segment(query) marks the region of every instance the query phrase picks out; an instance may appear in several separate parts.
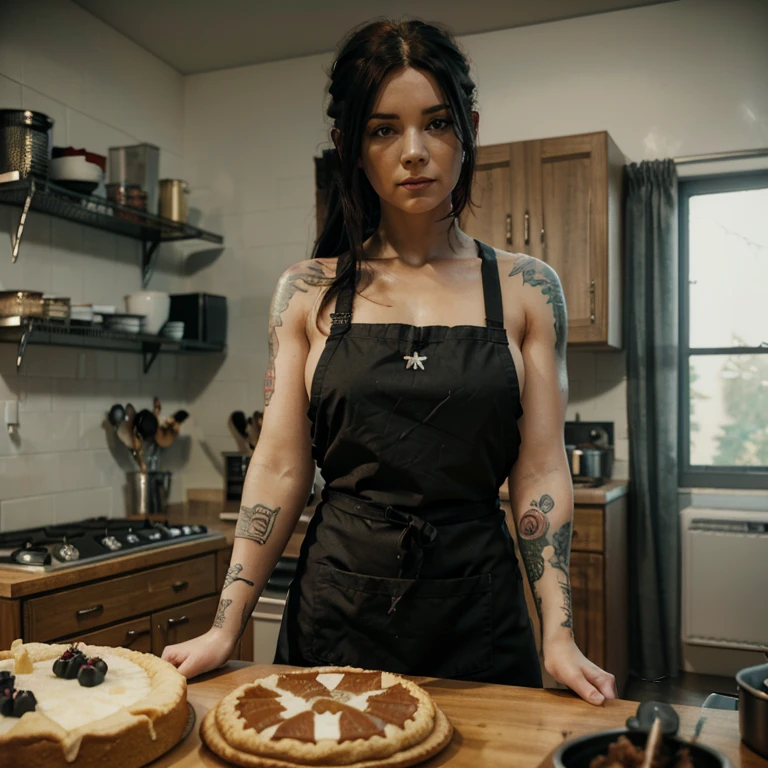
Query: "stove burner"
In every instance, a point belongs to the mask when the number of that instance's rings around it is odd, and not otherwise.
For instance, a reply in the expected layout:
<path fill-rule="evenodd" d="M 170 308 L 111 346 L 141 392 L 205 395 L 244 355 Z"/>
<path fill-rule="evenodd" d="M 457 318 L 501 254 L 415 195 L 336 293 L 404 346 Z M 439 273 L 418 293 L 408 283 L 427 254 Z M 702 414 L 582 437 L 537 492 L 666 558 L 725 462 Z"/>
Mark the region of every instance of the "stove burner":
<path fill-rule="evenodd" d="M 153 522 L 148 519 L 141 520 L 113 519 L 100 517 L 86 519 L 79 522 L 0 533 L 0 567 L 21 567 L 31 570 L 50 570 L 114 557 L 136 551 L 174 545 L 202 538 L 210 538 L 217 534 L 209 534 L 206 527 L 196 525 L 168 526 L 167 522 Z"/>

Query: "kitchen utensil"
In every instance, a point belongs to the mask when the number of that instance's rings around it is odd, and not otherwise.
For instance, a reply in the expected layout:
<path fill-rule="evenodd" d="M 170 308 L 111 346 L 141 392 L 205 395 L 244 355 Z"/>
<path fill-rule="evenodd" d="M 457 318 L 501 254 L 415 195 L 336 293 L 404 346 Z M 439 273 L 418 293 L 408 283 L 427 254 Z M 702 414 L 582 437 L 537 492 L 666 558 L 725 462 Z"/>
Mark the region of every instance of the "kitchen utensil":
<path fill-rule="evenodd" d="M 164 179 L 159 181 L 159 215 L 165 218 L 182 223 L 187 223 L 188 207 L 188 194 L 189 190 L 186 182 L 182 180 Z"/>
<path fill-rule="evenodd" d="M 589 768 L 590 762 L 597 756 L 607 754 L 609 745 L 613 744 L 620 736 L 625 736 L 635 747 L 642 748 L 646 745 L 654 721 L 659 719 L 661 734 L 659 747 L 665 754 L 674 754 L 684 748 L 689 750 L 692 762 L 698 768 L 732 768 L 732 764 L 726 755 L 710 747 L 686 741 L 676 736 L 680 721 L 672 706 L 660 702 L 648 701 L 640 704 L 636 716 L 627 720 L 627 727 L 603 731 L 578 737 L 562 743 L 556 750 L 552 757 L 553 768 Z"/>
<path fill-rule="evenodd" d="M 136 432 L 142 440 L 151 440 L 157 432 L 158 428 L 158 420 L 151 411 L 144 409 L 136 414 L 134 426 Z"/>
<path fill-rule="evenodd" d="M 156 395 L 153 400 L 153 413 L 156 419 L 160 419 L 159 418 L 161 411 L 161 404 L 159 399 Z"/>
<path fill-rule="evenodd" d="M 170 297 L 167 293 L 155 291 L 140 291 L 125 296 L 126 309 L 128 313 L 141 314 L 145 316 L 143 331 L 149 334 L 157 334 L 169 318 L 170 302 Z"/>
<path fill-rule="evenodd" d="M 641 768 L 651 768 L 659 743 L 662 733 L 662 723 L 661 719 L 657 717 L 654 721 L 653 725 L 649 733 L 644 749 L 644 758 Z"/>
<path fill-rule="evenodd" d="M 10 290 L 6 291 L 0 291 L 0 316 L 25 316 L 42 317 L 44 312 L 43 293 L 23 290 Z"/>
<path fill-rule="evenodd" d="M 109 148 L 108 159 L 109 183 L 136 186 L 146 194 L 146 208 L 150 213 L 157 214 L 158 206 L 159 148 L 149 144 L 140 144 L 129 146 Z"/>
<path fill-rule="evenodd" d="M 22 178 L 33 177 L 47 180 L 51 155 L 51 131 L 54 124 L 53 119 L 42 113 L 26 110 L 9 110 L 0 110 L 0 173 L 18 171 Z"/>
<path fill-rule="evenodd" d="M 134 423 L 133 438 L 133 450 L 142 472 L 146 473 L 147 471 L 143 450 L 143 443 L 142 438 Z"/>
<path fill-rule="evenodd" d="M 763 664 L 741 669 L 736 676 L 739 692 L 739 719 L 741 739 L 752 750 L 768 760 L 768 681 L 768 664 Z"/>
<path fill-rule="evenodd" d="M 184 410 L 178 410 L 173 416 L 168 418 L 158 429 L 155 439 L 155 443 L 162 448 L 167 448 L 172 445 L 179 433 L 181 424 L 186 420 L 189 414 Z"/>
<path fill-rule="evenodd" d="M 243 411 L 239 411 L 231 412 L 230 419 L 234 428 L 240 435 L 246 439 L 248 439 L 247 424 L 247 419 Z"/>
<path fill-rule="evenodd" d="M 114 404 L 108 413 L 108 421 L 117 429 L 124 420 L 125 418 L 125 408 L 120 404 Z"/>
<path fill-rule="evenodd" d="M 263 421 L 263 412 L 255 411 L 253 415 L 247 419 L 247 431 L 249 443 L 254 449 L 260 437 Z"/>
<path fill-rule="evenodd" d="M 129 402 L 125 407 L 123 420 L 116 426 L 116 434 L 118 438 L 129 450 L 134 451 L 133 424 L 133 420 L 135 416 L 135 412 L 132 405 Z"/>
<path fill-rule="evenodd" d="M 190 340 L 196 340 L 219 344 L 226 344 L 227 332 L 227 297 L 203 293 L 192 293 L 190 294 L 174 294 L 170 296 L 171 302 L 170 306 L 169 321 L 184 321 L 184 338 Z"/>

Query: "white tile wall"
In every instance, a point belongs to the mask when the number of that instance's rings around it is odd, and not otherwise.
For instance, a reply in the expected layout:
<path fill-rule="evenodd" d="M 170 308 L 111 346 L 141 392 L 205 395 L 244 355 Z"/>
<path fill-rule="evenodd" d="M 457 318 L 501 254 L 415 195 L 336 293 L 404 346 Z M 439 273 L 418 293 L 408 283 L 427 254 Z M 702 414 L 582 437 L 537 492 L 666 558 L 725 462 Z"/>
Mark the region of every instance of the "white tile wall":
<path fill-rule="evenodd" d="M 185 379 L 179 378 L 177 362 L 158 358 L 148 378 L 143 375 L 140 355 L 91 350 L 28 346 L 20 374 L 15 371 L 15 345 L 0 344 L 0 421 L 5 400 L 19 400 L 21 426 L 12 436 L 0 422 L 0 530 L 102 515 L 125 515 L 125 473 L 136 468 L 125 447 L 118 443 L 104 419 L 112 403 L 131 400 L 137 408 L 150 407 L 155 393 L 161 398 L 165 415 L 187 405 Z M 109 147 L 146 141 L 160 147 L 161 176 L 185 178 L 182 137 L 182 76 L 68 0 L 26 0 L 22 3 L 4 3 L 0 28 L 0 108 L 29 108 L 54 117 L 53 144 L 79 146 L 105 155 Z M 107 303 L 124 310 L 124 295 L 141 288 L 140 246 L 137 242 L 32 212 L 28 217 L 18 262 L 11 265 L 9 238 L 18 221 L 18 210 L 0 205 L 0 289 L 40 290 L 70 297 L 73 302 Z M 158 271 L 149 288 L 178 291 L 183 289 L 182 263 L 173 261 L 174 248 L 163 246 L 170 269 Z M 175 451 L 173 470 L 181 476 L 185 469 L 184 451 Z M 181 499 L 184 483 L 175 482 L 172 500 Z"/>

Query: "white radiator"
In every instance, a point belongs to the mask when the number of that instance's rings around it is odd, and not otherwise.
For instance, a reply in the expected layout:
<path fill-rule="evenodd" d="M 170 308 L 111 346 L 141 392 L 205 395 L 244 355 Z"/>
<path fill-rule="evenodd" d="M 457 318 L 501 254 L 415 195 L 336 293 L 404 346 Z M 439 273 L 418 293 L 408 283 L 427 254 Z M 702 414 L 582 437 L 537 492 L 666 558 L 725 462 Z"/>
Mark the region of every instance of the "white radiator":
<path fill-rule="evenodd" d="M 682 638 L 684 644 L 745 651 L 768 651 L 768 512 L 705 509 L 689 507 L 681 511 L 682 543 Z"/>

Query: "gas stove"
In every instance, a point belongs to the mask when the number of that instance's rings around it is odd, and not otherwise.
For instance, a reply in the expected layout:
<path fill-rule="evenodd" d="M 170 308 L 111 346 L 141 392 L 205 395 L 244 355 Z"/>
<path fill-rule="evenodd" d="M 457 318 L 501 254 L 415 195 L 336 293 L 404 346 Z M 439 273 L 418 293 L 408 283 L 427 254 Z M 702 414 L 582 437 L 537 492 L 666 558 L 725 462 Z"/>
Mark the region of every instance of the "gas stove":
<path fill-rule="evenodd" d="M 144 551 L 193 541 L 220 538 L 225 538 L 220 534 L 209 533 L 205 525 L 168 525 L 167 521 L 133 520 L 96 517 L 78 522 L 13 531 L 0 534 L 0 567 L 37 571 L 51 571 L 83 564 L 88 564 L 139 551 Z"/>

